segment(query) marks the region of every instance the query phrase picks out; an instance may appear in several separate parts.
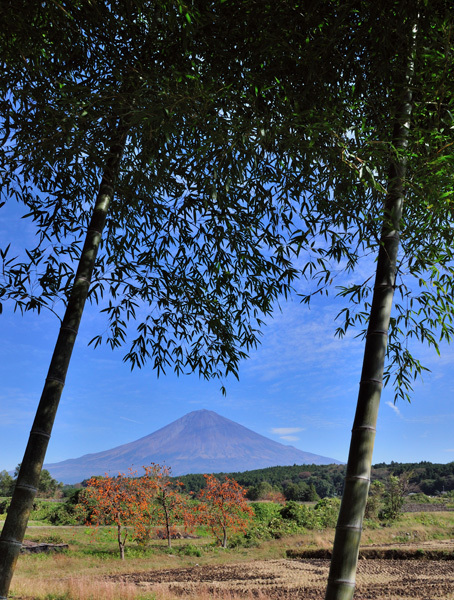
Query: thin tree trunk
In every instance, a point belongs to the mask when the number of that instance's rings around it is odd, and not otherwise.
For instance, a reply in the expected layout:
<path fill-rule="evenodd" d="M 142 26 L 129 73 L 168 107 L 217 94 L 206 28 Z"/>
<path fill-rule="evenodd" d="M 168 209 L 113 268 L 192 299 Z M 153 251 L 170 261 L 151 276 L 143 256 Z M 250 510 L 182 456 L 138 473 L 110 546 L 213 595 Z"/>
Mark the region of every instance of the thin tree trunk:
<path fill-rule="evenodd" d="M 122 533 L 120 524 L 118 524 L 117 527 L 117 537 L 119 548 L 120 558 L 121 560 L 125 560 L 125 552 L 126 534 L 124 540 L 122 540 L 122 536 L 121 533 Z"/>
<path fill-rule="evenodd" d="M 415 28 L 411 54 L 408 65 L 402 97 L 397 107 L 392 142 L 396 156 L 390 164 L 388 176 L 388 192 L 385 200 L 383 224 L 370 317 L 367 333 L 356 413 L 353 426 L 343 495 L 337 524 L 330 570 L 325 600 L 349 600 L 353 598 L 363 518 L 369 490 L 373 448 L 374 444 L 378 411 L 383 382 L 384 364 L 387 346 L 387 339 L 394 292 L 399 241 L 400 222 L 402 217 L 404 194 L 403 185 L 406 172 L 405 151 L 407 147 L 412 109 L 412 94 L 410 86 L 414 70 Z"/>
<path fill-rule="evenodd" d="M 167 535 L 168 547 L 171 548 L 171 528 L 169 515 L 165 497 L 163 497 L 163 506 L 165 517 L 165 521 L 166 531 Z"/>
<path fill-rule="evenodd" d="M 0 539 L 0 600 L 6 599 L 17 560 L 25 533 L 30 513 L 37 490 L 41 471 L 71 357 L 89 288 L 102 232 L 113 195 L 122 155 L 125 145 L 127 130 L 122 126 L 118 126 L 116 140 L 112 145 L 100 185 L 73 286 L 52 357 L 49 369 L 18 477 L 11 503 Z"/>

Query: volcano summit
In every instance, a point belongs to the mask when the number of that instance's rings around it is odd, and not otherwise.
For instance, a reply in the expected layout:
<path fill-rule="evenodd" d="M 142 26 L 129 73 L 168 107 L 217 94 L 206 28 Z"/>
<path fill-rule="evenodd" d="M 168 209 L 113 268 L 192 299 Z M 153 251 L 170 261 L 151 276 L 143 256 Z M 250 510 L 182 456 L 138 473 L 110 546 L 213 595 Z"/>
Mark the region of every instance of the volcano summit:
<path fill-rule="evenodd" d="M 165 464 L 171 467 L 174 476 L 192 473 L 201 473 L 238 472 L 274 466 L 284 466 L 296 464 L 321 464 L 340 463 L 340 461 L 299 450 L 295 447 L 282 444 L 265 437 L 212 411 L 206 409 L 191 412 L 153 433 L 135 441 L 101 452 L 63 461 L 58 463 L 44 465 L 54 478 L 65 483 L 76 483 L 93 475 L 114 474 L 127 471 L 131 467 L 140 471 L 142 466 L 152 463 Z"/>

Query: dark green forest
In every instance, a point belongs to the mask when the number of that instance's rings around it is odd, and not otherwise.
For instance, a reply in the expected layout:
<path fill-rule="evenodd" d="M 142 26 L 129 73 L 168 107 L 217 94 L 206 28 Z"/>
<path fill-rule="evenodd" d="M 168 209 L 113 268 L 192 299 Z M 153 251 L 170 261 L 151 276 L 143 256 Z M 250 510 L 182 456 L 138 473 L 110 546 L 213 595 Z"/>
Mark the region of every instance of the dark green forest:
<path fill-rule="evenodd" d="M 333 464 L 327 465 L 313 465 L 300 465 L 272 467 L 239 473 L 217 473 L 216 477 L 222 478 L 226 475 L 233 478 L 244 487 L 248 489 L 248 497 L 252 500 L 261 499 L 271 492 L 279 492 L 283 494 L 286 500 L 310 501 L 319 498 L 341 496 L 346 466 Z M 410 473 L 410 491 L 416 493 L 421 492 L 428 495 L 435 495 L 454 490 L 454 462 L 439 464 L 424 461 L 417 463 L 379 463 L 372 466 L 371 481 L 378 481 L 385 483 L 391 474 L 398 476 L 404 473 Z M 177 478 L 185 485 L 185 491 L 197 493 L 204 485 L 203 475 L 191 474 Z M 314 488 L 317 498 L 313 495 Z"/>
<path fill-rule="evenodd" d="M 305 465 L 279 466 L 243 472 L 223 473 L 215 473 L 216 478 L 223 479 L 226 474 L 248 490 L 247 498 L 253 501 L 264 499 L 277 500 L 280 493 L 286 500 L 305 501 L 315 501 L 320 498 L 341 496 L 346 466 L 337 464 L 323 465 Z M 417 463 L 378 463 L 372 466 L 371 481 L 387 482 L 390 475 L 401 476 L 404 472 L 409 474 L 409 492 L 437 495 L 454 490 L 454 462 L 442 464 L 424 461 Z M 205 486 L 205 480 L 202 474 L 190 474 L 177 478 L 183 483 L 185 492 L 197 493 Z M 0 496 L 10 496 L 13 488 L 14 479 L 4 471 L 0 473 Z M 55 494 L 66 496 L 73 490 L 73 486 L 64 486 L 60 485 L 47 489 L 40 489 L 40 497 L 51 497 Z M 44 477 L 44 484 L 48 478 Z"/>

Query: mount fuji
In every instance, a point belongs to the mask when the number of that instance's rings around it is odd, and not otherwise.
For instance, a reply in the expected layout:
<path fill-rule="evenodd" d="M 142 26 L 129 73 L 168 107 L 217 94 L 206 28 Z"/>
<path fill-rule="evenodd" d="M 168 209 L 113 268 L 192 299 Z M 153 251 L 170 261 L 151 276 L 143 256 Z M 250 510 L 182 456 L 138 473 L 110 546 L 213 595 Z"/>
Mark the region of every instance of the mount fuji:
<path fill-rule="evenodd" d="M 104 451 L 56 463 L 44 465 L 54 478 L 65 483 L 76 483 L 95 475 L 126 473 L 130 467 L 141 472 L 141 467 L 152 462 L 169 466 L 175 476 L 192 473 L 221 473 L 238 472 L 274 466 L 284 466 L 296 464 L 341 464 L 338 460 L 302 451 L 294 447 L 278 443 L 255 432 L 210 410 L 198 410 L 189 413 L 166 426 L 138 440 Z"/>

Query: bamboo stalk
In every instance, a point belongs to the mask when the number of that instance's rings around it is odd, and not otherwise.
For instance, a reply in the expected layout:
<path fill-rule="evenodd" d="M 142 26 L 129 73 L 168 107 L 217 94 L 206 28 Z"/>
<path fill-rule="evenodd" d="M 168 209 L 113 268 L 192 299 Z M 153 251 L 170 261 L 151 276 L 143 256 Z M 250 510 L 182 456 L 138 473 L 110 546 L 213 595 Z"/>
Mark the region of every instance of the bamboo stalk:
<path fill-rule="evenodd" d="M 343 495 L 338 520 L 325 600 L 352 600 L 356 582 L 356 573 L 363 520 L 368 494 L 378 412 L 383 382 L 384 365 L 387 346 L 387 339 L 394 293 L 397 260 L 400 237 L 399 232 L 403 209 L 406 162 L 405 151 L 407 147 L 412 109 L 412 93 L 410 85 L 413 76 L 416 29 L 414 27 L 412 51 L 405 76 L 403 96 L 397 107 L 392 142 L 396 154 L 390 165 L 388 175 L 388 190 L 384 205 L 384 217 L 370 317 L 367 332 L 356 412 L 353 427 Z"/>
<path fill-rule="evenodd" d="M 112 145 L 103 174 L 90 223 L 87 232 L 74 283 L 56 343 L 20 470 L 11 502 L 0 538 L 0 600 L 6 600 L 14 570 L 19 554 L 38 487 L 40 475 L 55 418 L 88 293 L 97 253 L 110 204 L 113 198 L 115 186 L 126 141 L 127 130 L 119 125 L 117 139 Z"/>

